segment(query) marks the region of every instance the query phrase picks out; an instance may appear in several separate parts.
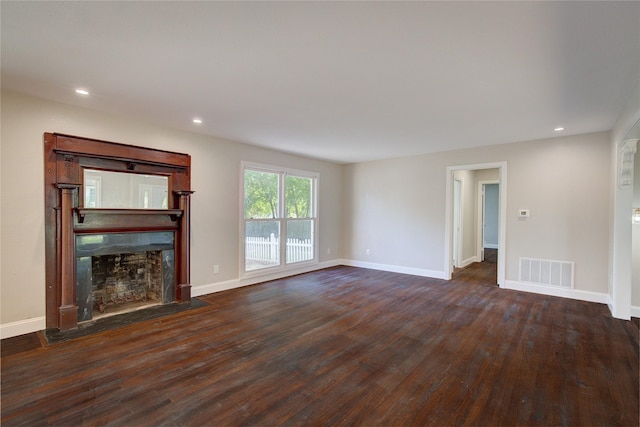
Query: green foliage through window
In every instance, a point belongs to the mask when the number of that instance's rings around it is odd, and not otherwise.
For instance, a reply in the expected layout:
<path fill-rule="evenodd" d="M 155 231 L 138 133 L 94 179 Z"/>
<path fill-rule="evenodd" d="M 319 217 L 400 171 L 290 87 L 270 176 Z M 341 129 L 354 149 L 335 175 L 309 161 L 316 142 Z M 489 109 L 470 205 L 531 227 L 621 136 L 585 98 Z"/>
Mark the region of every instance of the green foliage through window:
<path fill-rule="evenodd" d="M 286 213 L 287 218 L 307 218 L 311 217 L 312 204 L 311 183 L 311 179 L 305 177 L 287 176 L 285 185 Z"/>
<path fill-rule="evenodd" d="M 245 218 L 252 218 L 256 219 L 267 218 L 278 218 L 278 174 L 251 170 L 245 170 L 244 189 L 244 204 Z"/>

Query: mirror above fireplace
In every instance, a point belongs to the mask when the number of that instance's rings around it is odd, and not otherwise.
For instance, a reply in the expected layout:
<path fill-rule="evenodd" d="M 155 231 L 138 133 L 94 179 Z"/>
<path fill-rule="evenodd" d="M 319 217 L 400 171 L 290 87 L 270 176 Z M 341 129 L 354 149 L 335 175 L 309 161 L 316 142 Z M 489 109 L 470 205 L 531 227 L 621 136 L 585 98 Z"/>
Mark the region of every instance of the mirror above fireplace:
<path fill-rule="evenodd" d="M 83 207 L 88 208 L 150 209 L 167 209 L 169 200 L 168 187 L 168 177 L 164 176 L 90 169 L 83 169 Z"/>

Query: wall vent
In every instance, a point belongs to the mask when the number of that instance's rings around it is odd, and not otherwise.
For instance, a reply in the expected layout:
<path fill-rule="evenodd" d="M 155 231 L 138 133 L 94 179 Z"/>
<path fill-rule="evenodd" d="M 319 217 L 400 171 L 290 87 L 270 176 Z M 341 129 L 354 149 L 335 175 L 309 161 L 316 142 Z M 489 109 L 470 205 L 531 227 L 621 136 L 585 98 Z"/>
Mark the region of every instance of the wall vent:
<path fill-rule="evenodd" d="M 554 286 L 569 289 L 574 289 L 574 262 L 547 260 L 520 257 L 520 282 L 534 284 L 549 286 Z"/>

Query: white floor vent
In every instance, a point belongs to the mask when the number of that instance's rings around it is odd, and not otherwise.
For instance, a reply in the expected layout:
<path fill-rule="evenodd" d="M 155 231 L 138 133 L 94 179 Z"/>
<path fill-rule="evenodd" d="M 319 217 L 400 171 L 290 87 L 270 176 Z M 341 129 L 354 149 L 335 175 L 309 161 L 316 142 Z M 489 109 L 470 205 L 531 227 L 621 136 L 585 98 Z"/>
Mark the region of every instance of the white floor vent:
<path fill-rule="evenodd" d="M 555 286 L 570 289 L 574 289 L 574 262 L 546 260 L 529 258 L 520 258 L 520 282 L 550 286 Z"/>

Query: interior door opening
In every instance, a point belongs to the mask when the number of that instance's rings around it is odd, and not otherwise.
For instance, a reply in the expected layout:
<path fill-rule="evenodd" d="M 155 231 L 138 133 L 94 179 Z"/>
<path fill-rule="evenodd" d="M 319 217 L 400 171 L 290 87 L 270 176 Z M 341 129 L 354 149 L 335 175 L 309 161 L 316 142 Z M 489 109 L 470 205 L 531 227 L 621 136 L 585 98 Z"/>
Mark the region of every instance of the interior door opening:
<path fill-rule="evenodd" d="M 480 265 L 475 263 L 486 262 L 495 263 L 493 277 L 490 281 L 504 288 L 505 282 L 505 252 L 506 230 L 505 220 L 506 210 L 506 162 L 458 166 L 447 167 L 446 243 L 445 270 L 448 274 L 445 278 L 450 279 L 455 268 Z"/>
<path fill-rule="evenodd" d="M 478 190 L 479 206 L 479 230 L 480 234 L 478 237 L 480 261 L 485 261 L 485 253 L 488 249 L 491 254 L 499 249 L 499 182 L 480 181 Z"/>

